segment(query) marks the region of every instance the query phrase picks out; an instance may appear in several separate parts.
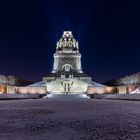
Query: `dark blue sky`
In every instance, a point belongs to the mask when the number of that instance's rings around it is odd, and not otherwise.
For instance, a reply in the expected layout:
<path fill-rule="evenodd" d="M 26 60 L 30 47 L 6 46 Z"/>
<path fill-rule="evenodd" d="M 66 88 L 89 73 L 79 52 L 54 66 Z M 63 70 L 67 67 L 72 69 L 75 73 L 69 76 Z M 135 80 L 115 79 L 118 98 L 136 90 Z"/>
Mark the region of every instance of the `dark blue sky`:
<path fill-rule="evenodd" d="M 82 54 L 82 60 L 83 70 L 88 74 L 92 76 L 95 81 L 102 82 L 114 78 L 140 71 L 140 19 L 140 4 L 139 0 L 69 0 L 0 0 L 0 52 L 1 50 L 0 59 L 0 74 L 9 75 L 15 75 L 26 79 L 38 81 L 44 76 L 52 70 L 53 62 L 53 54 L 55 51 L 56 41 L 61 37 L 63 30 L 72 30 L 75 37 L 79 42 L 80 51 Z"/>

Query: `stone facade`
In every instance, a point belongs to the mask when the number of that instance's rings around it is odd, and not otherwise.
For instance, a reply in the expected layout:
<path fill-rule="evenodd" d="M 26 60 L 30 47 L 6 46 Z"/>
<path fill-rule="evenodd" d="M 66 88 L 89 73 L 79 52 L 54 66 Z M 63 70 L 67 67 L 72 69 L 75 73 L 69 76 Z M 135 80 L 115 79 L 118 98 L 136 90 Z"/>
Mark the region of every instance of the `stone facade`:
<path fill-rule="evenodd" d="M 107 86 L 101 87 L 97 87 L 89 86 L 87 90 L 87 94 L 90 94 L 88 95 L 93 94 L 105 94 L 103 93 L 110 94 L 115 94 L 117 91 L 117 87 L 111 87 Z"/>
<path fill-rule="evenodd" d="M 67 32 L 69 31 L 65 32 L 64 31 L 62 38 L 57 42 L 56 53 L 54 55 L 54 62 L 52 74 L 53 73 L 65 71 L 69 71 L 70 68 L 73 71 L 80 73 L 82 73 L 81 64 L 81 54 L 79 52 L 78 42 L 73 38 L 72 32 Z"/>
<path fill-rule="evenodd" d="M 53 69 L 51 73 L 47 76 L 43 78 L 43 82 L 46 84 L 48 92 L 53 93 L 83 93 L 87 91 L 87 87 L 92 83 L 92 79 L 83 73 L 81 63 L 81 55 L 79 51 L 79 48 L 78 43 L 74 38 L 71 31 L 65 31 L 62 36 L 60 40 L 57 43 L 56 47 L 56 51 L 54 55 L 54 60 Z"/>

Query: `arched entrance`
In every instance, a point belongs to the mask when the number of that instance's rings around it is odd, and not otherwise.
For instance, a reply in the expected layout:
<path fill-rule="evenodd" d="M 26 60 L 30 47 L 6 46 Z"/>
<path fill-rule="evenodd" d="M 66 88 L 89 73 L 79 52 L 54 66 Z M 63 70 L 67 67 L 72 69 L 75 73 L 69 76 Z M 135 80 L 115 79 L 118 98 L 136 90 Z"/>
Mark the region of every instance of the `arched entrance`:
<path fill-rule="evenodd" d="M 62 66 L 62 71 L 67 72 L 69 72 L 73 70 L 73 68 L 70 64 L 66 64 Z"/>

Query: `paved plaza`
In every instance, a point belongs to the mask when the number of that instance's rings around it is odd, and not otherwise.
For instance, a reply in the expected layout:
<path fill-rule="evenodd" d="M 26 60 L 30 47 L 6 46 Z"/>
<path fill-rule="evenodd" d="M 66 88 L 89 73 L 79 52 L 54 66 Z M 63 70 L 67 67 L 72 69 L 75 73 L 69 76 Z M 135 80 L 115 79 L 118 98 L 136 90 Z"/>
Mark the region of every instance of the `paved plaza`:
<path fill-rule="evenodd" d="M 139 140 L 140 136 L 140 101 L 132 101 L 110 100 L 106 100 L 100 99 L 102 100 L 88 99 L 28 99 L 26 100 L 14 100 L 0 101 L 0 140 L 61 140 L 113 140 Z"/>

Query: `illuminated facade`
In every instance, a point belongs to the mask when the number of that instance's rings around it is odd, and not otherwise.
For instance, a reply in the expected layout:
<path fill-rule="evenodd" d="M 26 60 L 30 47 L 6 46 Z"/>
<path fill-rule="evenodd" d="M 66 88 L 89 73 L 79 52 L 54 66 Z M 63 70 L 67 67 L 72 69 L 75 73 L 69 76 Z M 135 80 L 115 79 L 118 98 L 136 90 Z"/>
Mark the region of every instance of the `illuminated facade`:
<path fill-rule="evenodd" d="M 60 39 L 57 43 L 56 48 L 56 50 L 54 54 L 54 58 L 53 69 L 51 73 L 45 77 L 44 77 L 42 81 L 26 86 L 15 86 L 14 83 L 16 83 L 17 79 L 10 77 L 12 76 L 5 78 L 7 77 L 0 76 L 1 81 L 0 82 L 0 94 L 5 93 L 14 94 L 12 93 L 31 94 L 44 94 L 48 93 L 63 94 L 77 94 L 78 92 L 78 97 L 80 93 L 81 94 L 85 93 L 89 95 L 92 94 L 99 93 L 97 94 L 108 93 L 117 93 L 115 92 L 121 93 L 132 92 L 132 91 L 137 88 L 133 87 L 129 88 L 125 86 L 115 87 L 109 87 L 105 85 L 103 85 L 94 81 L 92 81 L 92 78 L 88 76 L 83 72 L 82 67 L 81 60 L 81 56 L 78 43 L 74 38 L 71 31 L 65 31 Z"/>
<path fill-rule="evenodd" d="M 81 60 L 81 55 L 79 51 L 79 48 L 78 43 L 74 38 L 71 31 L 64 31 L 64 32 L 61 38 L 57 43 L 56 47 L 56 51 L 54 55 L 54 60 L 53 69 L 51 73 L 47 76 L 43 78 L 43 81 L 47 87 L 48 92 L 53 93 L 67 93 L 65 94 L 72 93 L 83 93 L 87 91 L 87 87 L 92 84 L 92 79 L 83 73 L 82 69 Z"/>

